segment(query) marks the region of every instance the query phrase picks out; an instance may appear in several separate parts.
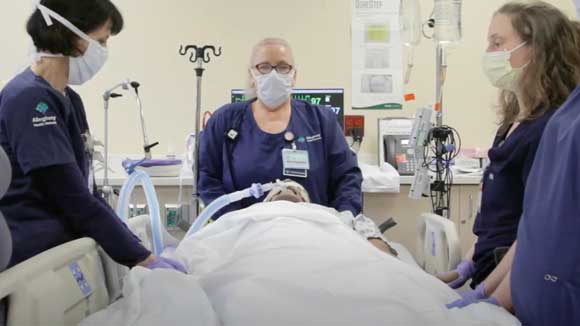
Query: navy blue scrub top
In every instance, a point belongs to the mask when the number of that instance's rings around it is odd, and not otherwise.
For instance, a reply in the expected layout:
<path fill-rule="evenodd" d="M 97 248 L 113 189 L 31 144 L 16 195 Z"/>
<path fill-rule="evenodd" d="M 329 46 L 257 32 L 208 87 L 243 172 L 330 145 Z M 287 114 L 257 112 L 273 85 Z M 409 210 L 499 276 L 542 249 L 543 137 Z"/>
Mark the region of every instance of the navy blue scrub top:
<path fill-rule="evenodd" d="M 556 113 L 547 126 L 529 177 L 524 203 L 524 210 L 518 231 L 518 242 L 511 275 L 511 292 L 516 315 L 523 325 L 580 325 L 580 87 L 578 87 Z"/>
<path fill-rule="evenodd" d="M 480 209 L 475 221 L 473 231 L 478 237 L 473 258 L 477 270 L 484 266 L 478 266 L 478 262 L 484 263 L 484 257 L 490 254 L 498 247 L 510 247 L 516 239 L 518 225 L 522 212 L 523 201 L 526 182 L 535 157 L 536 152 L 546 125 L 554 111 L 550 111 L 535 120 L 522 122 L 506 139 L 506 132 L 498 132 L 494 140 L 493 146 L 489 152 L 490 163 L 483 174 L 483 178 Z"/>
<path fill-rule="evenodd" d="M 85 111 L 80 96 L 71 89 L 66 87 L 65 95 L 56 90 L 42 78 L 27 69 L 7 84 L 0 94 L 0 144 L 8 154 L 13 170 L 13 180 L 7 193 L 0 201 L 0 207 L 10 227 L 14 245 L 11 266 L 53 247 L 84 236 L 78 233 L 53 202 L 43 194 L 33 179 L 33 172 L 42 168 L 71 165 L 78 166 L 84 180 L 84 187 L 94 195 L 94 189 L 88 189 L 90 176 L 89 167 L 91 160 L 85 148 L 84 134 L 89 132 Z M 141 247 L 136 239 L 128 239 L 124 244 L 131 243 L 131 248 L 120 248 L 112 254 L 113 259 L 130 256 L 124 263 L 130 263 L 129 260 L 148 255 L 148 251 Z M 111 227 L 118 231 L 121 223 L 112 223 L 103 220 L 102 224 L 91 222 L 105 234 L 119 234 L 119 232 L 111 232 Z M 105 212 L 108 219 L 113 219 L 114 213 L 107 206 Z M 107 249 L 115 247 L 114 242 L 120 239 L 109 239 Z M 54 184 L 54 192 L 64 191 L 59 184 Z M 72 203 L 79 207 L 84 207 L 81 203 Z M 113 222 L 118 222 L 116 217 Z"/>
<path fill-rule="evenodd" d="M 259 128 L 254 118 L 251 107 L 252 101 L 226 105 L 214 113 L 201 136 L 198 187 L 201 198 L 207 205 L 221 195 L 248 188 L 254 183 L 268 183 L 280 179 L 291 179 L 302 185 L 308 192 L 313 203 L 335 208 L 339 211 L 350 211 L 356 216 L 362 211 L 362 175 L 358 165 L 356 154 L 350 149 L 334 114 L 329 110 L 301 101 L 291 100 L 292 112 L 289 124 L 285 132 L 277 134 L 267 134 Z M 283 176 L 282 148 L 293 148 L 284 138 L 286 131 L 291 131 L 295 137 L 295 143 L 298 150 L 304 150 L 308 152 L 310 167 L 307 178 Z M 263 199 L 248 198 L 238 203 L 231 205 L 216 214 L 217 218 L 225 212 L 247 207 Z M 233 142 L 225 135 L 233 127 L 239 120 L 238 137 Z"/>

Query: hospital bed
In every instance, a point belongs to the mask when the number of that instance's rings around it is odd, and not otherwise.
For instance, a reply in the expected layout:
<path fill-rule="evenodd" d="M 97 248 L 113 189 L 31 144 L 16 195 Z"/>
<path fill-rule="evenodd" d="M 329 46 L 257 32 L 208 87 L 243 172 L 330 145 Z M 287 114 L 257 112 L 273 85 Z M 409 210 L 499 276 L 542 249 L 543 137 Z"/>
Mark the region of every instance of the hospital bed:
<path fill-rule="evenodd" d="M 56 325 L 63 326 L 76 325 L 88 316 L 105 308 L 121 297 L 124 276 L 128 274 L 128 268 L 117 264 L 91 239 L 83 238 L 55 247 L 25 261 L 3 272 L 10 259 L 11 245 L 10 233 L 0 212 L 0 326 L 6 321 L 6 326 L 47 326 Z M 418 219 L 418 236 L 419 265 L 432 272 L 453 268 L 458 258 L 459 246 L 455 227 L 452 222 L 431 214 L 425 214 Z M 146 248 L 150 249 L 154 246 L 153 228 L 150 217 L 145 215 L 128 219 L 127 224 L 134 234 L 140 238 Z M 4 152 L 0 147 L 0 170 L 7 173 L 0 174 L 0 197 L 4 194 L 10 182 L 10 165 Z M 390 243 L 398 252 L 401 260 L 417 265 L 409 251 L 399 244 Z M 177 245 L 176 241 L 163 227 L 161 236 L 165 249 Z M 7 312 L 5 321 L 3 311 L 6 307 Z"/>
<path fill-rule="evenodd" d="M 0 274 L 0 299 L 8 298 L 6 326 L 63 326 L 76 325 L 86 317 L 106 307 L 119 298 L 122 287 L 122 277 L 127 274 L 128 269 L 113 262 L 92 239 L 82 238 L 51 249 L 9 269 Z M 151 247 L 151 242 L 148 234 L 149 216 L 139 216 L 130 220 L 129 226 L 143 241 L 145 245 Z"/>
<path fill-rule="evenodd" d="M 108 306 L 119 298 L 122 290 L 122 278 L 127 274 L 128 269 L 113 262 L 91 239 L 83 238 L 49 250 L 22 263 L 0 274 L 0 299 L 8 298 L 7 326 L 15 326 L 76 325 L 86 317 Z M 437 217 L 426 215 L 419 218 L 419 231 L 429 235 L 423 241 L 419 241 L 420 247 L 426 249 L 418 262 L 420 266 L 435 266 L 436 269 L 449 264 L 447 257 L 452 257 L 455 253 L 445 253 L 441 261 L 425 259 L 435 250 L 444 251 L 453 246 L 454 232 L 444 228 L 433 228 L 437 223 Z M 152 247 L 151 229 L 148 216 L 143 215 L 129 220 L 128 226 L 143 242 L 146 247 Z M 411 264 L 417 265 L 409 251 L 400 244 L 391 244 L 399 253 L 400 259 Z M 439 237 L 447 237 L 453 239 L 439 249 L 432 242 Z M 425 246 L 425 242 L 432 245 Z"/>
<path fill-rule="evenodd" d="M 8 298 L 7 326 L 20 325 L 75 325 L 87 316 L 106 307 L 109 303 L 109 297 L 105 281 L 102 262 L 96 243 L 92 239 L 83 238 L 60 246 L 47 251 L 20 264 L 0 274 L 0 298 Z"/>

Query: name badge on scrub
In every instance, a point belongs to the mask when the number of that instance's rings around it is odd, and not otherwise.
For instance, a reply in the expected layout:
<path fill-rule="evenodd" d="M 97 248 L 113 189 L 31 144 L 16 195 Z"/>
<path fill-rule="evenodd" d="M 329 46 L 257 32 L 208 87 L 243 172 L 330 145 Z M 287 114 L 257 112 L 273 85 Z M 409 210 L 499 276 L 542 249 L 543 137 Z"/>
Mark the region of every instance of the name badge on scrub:
<path fill-rule="evenodd" d="M 307 178 L 309 168 L 310 169 L 308 152 L 304 150 L 284 149 L 282 150 L 283 164 L 283 176 L 294 177 Z"/>

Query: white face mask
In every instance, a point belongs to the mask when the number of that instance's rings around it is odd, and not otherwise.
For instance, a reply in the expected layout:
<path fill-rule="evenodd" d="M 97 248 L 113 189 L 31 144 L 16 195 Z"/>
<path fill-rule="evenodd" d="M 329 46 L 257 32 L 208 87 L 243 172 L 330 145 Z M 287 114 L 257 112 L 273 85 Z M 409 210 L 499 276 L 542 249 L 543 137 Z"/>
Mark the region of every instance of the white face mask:
<path fill-rule="evenodd" d="M 87 49 L 83 55 L 69 58 L 69 79 L 68 83 L 71 85 L 81 85 L 93 78 L 104 65 L 108 58 L 108 50 L 79 29 L 71 23 L 69 21 L 50 9 L 38 3 L 38 8 L 41 12 L 48 27 L 49 26 L 53 25 L 52 18 L 58 21 L 82 39 L 86 40 L 89 44 Z M 43 53 L 39 53 L 36 58 L 45 57 L 50 57 L 63 56 L 61 55 L 54 55 Z"/>
<path fill-rule="evenodd" d="M 293 85 L 294 72 L 289 73 L 284 75 L 280 74 L 274 69 L 269 74 L 261 75 L 256 75 L 252 70 L 252 74 L 256 80 L 257 92 L 257 97 L 269 110 L 274 111 L 280 108 L 291 96 Z"/>
<path fill-rule="evenodd" d="M 517 83 L 522 72 L 527 65 L 527 64 L 522 67 L 516 68 L 512 67 L 510 60 L 512 54 L 526 44 L 525 41 L 511 50 L 507 50 L 492 52 L 488 52 L 483 55 L 482 63 L 484 71 L 493 86 L 503 90 L 515 91 Z"/>

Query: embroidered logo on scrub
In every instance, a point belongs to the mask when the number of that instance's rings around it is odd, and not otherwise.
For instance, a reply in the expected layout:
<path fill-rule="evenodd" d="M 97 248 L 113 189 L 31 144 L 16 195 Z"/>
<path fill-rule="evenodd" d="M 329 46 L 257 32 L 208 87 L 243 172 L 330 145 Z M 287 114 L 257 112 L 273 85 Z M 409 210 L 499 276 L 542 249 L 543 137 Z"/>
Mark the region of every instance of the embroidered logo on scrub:
<path fill-rule="evenodd" d="M 322 140 L 322 136 L 319 134 L 315 135 L 307 137 L 306 136 L 306 141 L 309 142 L 313 142 Z"/>
<path fill-rule="evenodd" d="M 43 115 L 42 117 L 33 117 L 32 120 L 33 127 L 37 128 L 46 126 L 57 125 L 57 120 L 56 116 L 46 116 L 47 111 L 48 113 L 49 108 L 48 104 L 45 102 L 39 102 L 36 107 L 35 111 Z"/>
<path fill-rule="evenodd" d="M 49 108 L 48 104 L 45 102 L 40 102 L 36 107 L 36 111 L 42 114 L 46 114 Z"/>

